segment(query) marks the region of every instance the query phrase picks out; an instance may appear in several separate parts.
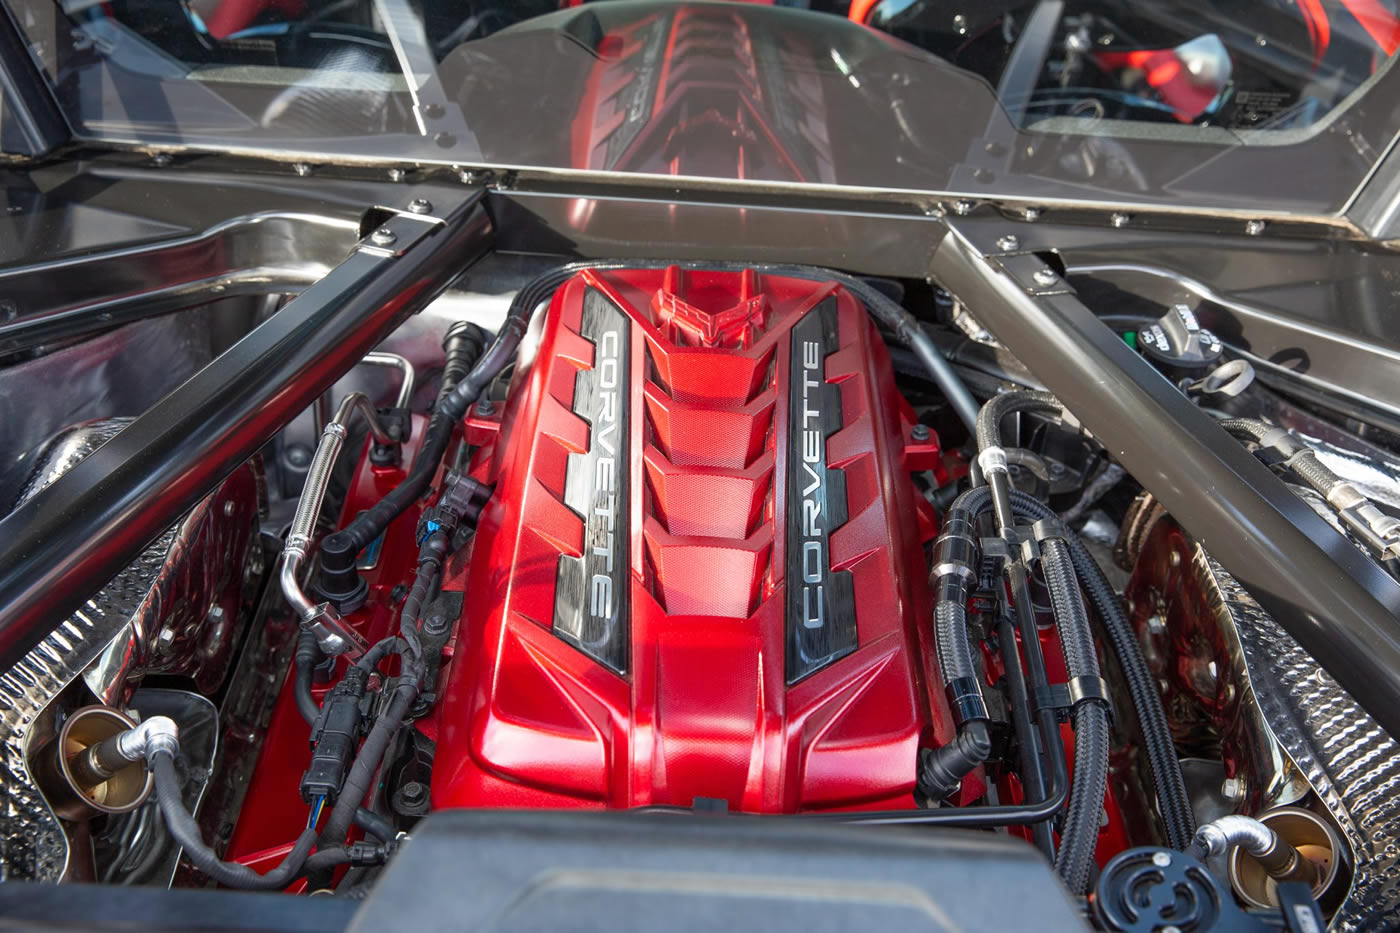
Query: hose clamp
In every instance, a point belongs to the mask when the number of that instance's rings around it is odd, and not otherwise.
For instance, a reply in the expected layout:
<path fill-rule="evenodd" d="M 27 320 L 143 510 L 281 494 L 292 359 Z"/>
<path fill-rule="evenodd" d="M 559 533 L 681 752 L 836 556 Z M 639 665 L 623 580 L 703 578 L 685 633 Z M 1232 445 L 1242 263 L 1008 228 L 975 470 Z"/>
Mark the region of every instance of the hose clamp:
<path fill-rule="evenodd" d="M 1035 704 L 1038 710 L 1053 710 L 1058 714 L 1070 711 L 1085 703 L 1101 703 L 1111 717 L 1112 707 L 1108 686 L 1102 677 L 1087 675 L 1069 678 L 1066 683 L 1050 685 L 1037 689 L 1035 693 Z"/>

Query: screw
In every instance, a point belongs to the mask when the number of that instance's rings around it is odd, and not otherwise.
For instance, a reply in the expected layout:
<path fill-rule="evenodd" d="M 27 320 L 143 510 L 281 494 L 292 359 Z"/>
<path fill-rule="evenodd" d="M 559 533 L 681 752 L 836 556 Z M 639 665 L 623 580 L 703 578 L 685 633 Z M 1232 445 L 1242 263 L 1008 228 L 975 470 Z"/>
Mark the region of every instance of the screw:
<path fill-rule="evenodd" d="M 1172 860 L 1170 855 L 1163 851 L 1157 851 L 1152 856 L 1152 861 L 1155 866 L 1164 868 L 1170 866 Z"/>
<path fill-rule="evenodd" d="M 374 231 L 371 236 L 371 240 L 374 244 L 382 246 L 387 246 L 392 244 L 398 239 L 393 230 L 386 227 L 382 227 Z"/>
<path fill-rule="evenodd" d="M 1264 232 L 1267 226 L 1266 221 L 1255 219 L 1247 222 L 1245 226 L 1245 231 L 1248 236 L 1259 236 Z"/>
<path fill-rule="evenodd" d="M 1004 251 L 1014 251 L 1020 246 L 1018 236 L 1012 235 L 1002 235 L 996 242 L 997 247 Z"/>
<path fill-rule="evenodd" d="M 1110 216 L 1110 223 L 1113 228 L 1122 228 L 1128 225 L 1131 221 L 1131 217 L 1128 213 L 1116 212 Z"/>
<path fill-rule="evenodd" d="M 952 206 L 955 213 L 961 216 L 965 216 L 969 214 L 974 210 L 975 206 L 973 201 L 966 199 L 960 199 L 953 202 Z"/>
<path fill-rule="evenodd" d="M 312 165 L 305 163 L 299 162 L 293 164 L 292 169 L 295 175 L 299 177 L 307 177 L 311 175 L 313 171 Z"/>
<path fill-rule="evenodd" d="M 1043 208 L 1031 206 L 1024 209 L 1022 213 L 1023 219 L 1029 222 L 1033 222 L 1039 219 L 1043 214 Z"/>
<path fill-rule="evenodd" d="M 408 210 L 413 213 L 418 214 L 427 214 L 431 212 L 432 208 L 432 203 L 423 198 L 414 198 L 408 205 Z"/>
<path fill-rule="evenodd" d="M 1051 286 L 1057 283 L 1058 277 L 1054 271 L 1048 268 L 1042 268 L 1034 272 L 1032 277 L 1035 283 L 1042 286 Z"/>
<path fill-rule="evenodd" d="M 915 424 L 911 430 L 911 438 L 915 441 L 921 443 L 927 442 L 931 436 L 930 428 L 926 425 L 922 424 Z"/>
<path fill-rule="evenodd" d="M 477 413 L 482 416 L 488 416 L 493 415 L 495 411 L 495 407 L 492 401 L 488 398 L 481 398 L 476 404 Z"/>
<path fill-rule="evenodd" d="M 395 183 L 402 182 L 406 176 L 405 170 L 398 168 L 392 168 L 388 170 L 388 177 L 390 181 Z"/>

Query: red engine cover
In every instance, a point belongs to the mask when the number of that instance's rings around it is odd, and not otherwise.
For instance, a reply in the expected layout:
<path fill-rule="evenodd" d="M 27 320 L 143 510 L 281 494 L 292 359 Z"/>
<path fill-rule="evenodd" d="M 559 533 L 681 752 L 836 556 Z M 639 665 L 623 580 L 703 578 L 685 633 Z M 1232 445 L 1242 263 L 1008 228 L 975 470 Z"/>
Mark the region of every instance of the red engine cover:
<path fill-rule="evenodd" d="M 913 415 L 895 389 L 887 352 L 858 300 L 833 283 L 763 275 L 673 269 L 584 272 L 559 289 L 521 361 L 495 442 L 477 461 L 497 486 L 473 543 L 463 619 L 441 709 L 432 791 L 434 807 L 717 805 L 750 812 L 912 806 L 918 748 L 949 740 L 953 729 L 929 650 L 931 603 L 923 548 L 936 519 L 909 479 L 910 470 L 928 468 L 936 446 L 906 444 Z"/>

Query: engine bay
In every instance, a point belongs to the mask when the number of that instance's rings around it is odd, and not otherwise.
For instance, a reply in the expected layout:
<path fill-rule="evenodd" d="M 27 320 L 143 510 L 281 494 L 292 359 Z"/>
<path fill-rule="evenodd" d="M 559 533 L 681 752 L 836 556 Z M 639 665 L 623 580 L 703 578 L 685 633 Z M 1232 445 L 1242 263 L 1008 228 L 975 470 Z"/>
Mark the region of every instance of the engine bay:
<path fill-rule="evenodd" d="M 5 851 L 10 871 L 125 884 L 196 884 L 363 897 L 419 829 L 449 811 L 600 810 L 997 831 L 1038 849 L 1103 929 L 1128 929 L 1154 883 L 1178 892 L 1163 911 L 1240 918 L 1298 903 L 1331 917 L 1352 889 L 1358 858 L 1334 813 L 1281 743 L 1246 627 L 1268 618 L 1150 494 L 944 290 L 808 267 L 751 263 L 624 260 L 504 269 L 512 282 L 487 316 L 415 319 L 396 332 L 274 442 L 236 470 L 99 597 L 136 613 L 42 709 L 23 757 L 33 792 L 63 822 L 60 848 Z M 1393 519 L 1327 464 L 1342 464 L 1318 420 L 1265 389 L 1184 304 L 1126 330 L 1121 338 L 1265 460 L 1290 473 L 1299 495 L 1394 573 Z M 74 468 L 131 422 L 107 419 L 68 428 L 35 451 L 21 504 Z M 997 355 L 955 372 L 933 335 Z M 1384 473 L 1395 464 L 1380 448 L 1353 440 L 1350 455 Z"/>

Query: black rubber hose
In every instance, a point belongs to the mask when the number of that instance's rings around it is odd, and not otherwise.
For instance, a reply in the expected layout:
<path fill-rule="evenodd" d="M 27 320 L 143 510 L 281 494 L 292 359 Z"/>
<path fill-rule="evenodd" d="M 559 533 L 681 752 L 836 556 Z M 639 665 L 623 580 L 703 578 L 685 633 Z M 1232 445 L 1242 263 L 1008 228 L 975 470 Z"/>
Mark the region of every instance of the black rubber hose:
<path fill-rule="evenodd" d="M 1135 634 L 1112 587 L 1098 565 L 1078 537 L 1066 530 L 1065 541 L 1077 576 L 1103 628 L 1108 645 L 1124 675 L 1132 702 L 1144 736 L 1149 766 L 1169 846 L 1182 851 L 1191 844 L 1195 834 L 1195 819 L 1161 697 Z M 1011 497 L 1015 511 L 1033 522 L 1057 516 L 1048 506 L 1028 495 L 1013 491 Z"/>
<path fill-rule="evenodd" d="M 309 725 L 313 725 L 318 717 L 320 709 L 312 693 L 312 676 L 313 670 L 320 657 L 320 650 L 314 634 L 309 629 L 301 629 L 296 644 L 294 657 L 295 669 L 294 694 L 299 712 Z"/>
<path fill-rule="evenodd" d="M 390 842 L 396 838 L 397 833 L 392 824 L 384 817 L 364 807 L 359 807 L 356 811 L 354 818 L 354 824 L 368 834 L 383 842 Z"/>
<path fill-rule="evenodd" d="M 1002 419 L 1015 412 L 1040 412 L 1059 413 L 1063 411 L 1063 407 L 1052 393 L 1032 390 L 1017 390 L 995 396 L 982 406 L 976 420 L 976 438 L 979 451 L 992 447 L 1002 447 L 1000 427 Z"/>
<path fill-rule="evenodd" d="M 154 773 L 157 802 L 171 836 L 184 850 L 184 856 L 196 868 L 212 880 L 227 887 L 249 890 L 279 890 L 286 887 L 309 867 L 315 867 L 309 860 L 316 858 L 327 868 L 346 860 L 342 851 L 337 860 L 330 853 L 311 855 L 311 850 L 316 842 L 316 831 L 309 827 L 301 833 L 292 849 L 278 866 L 266 874 L 259 874 L 247 866 L 221 860 L 204 842 L 197 824 L 184 805 L 181 785 L 171 752 L 165 749 L 158 749 L 150 755 L 149 764 Z"/>
<path fill-rule="evenodd" d="M 479 392 L 475 391 L 464 405 L 453 402 L 455 391 L 461 381 L 482 368 L 482 352 L 487 335 L 481 328 L 468 322 L 457 322 L 448 328 L 443 344 L 446 359 L 440 388 L 422 445 L 406 478 L 371 508 L 361 513 L 344 528 L 323 538 L 320 548 L 321 576 L 342 579 L 355 572 L 354 565 L 359 553 L 382 533 L 387 526 L 422 496 L 430 484 L 443 458 L 455 427 Z M 335 590 L 346 590 L 344 583 L 337 583 Z"/>
<path fill-rule="evenodd" d="M 1107 711 L 1100 702 L 1086 701 L 1074 706 L 1072 718 L 1075 734 L 1073 779 L 1069 804 L 1055 866 L 1058 873 L 1073 894 L 1087 893 L 1092 871 L 1107 781 L 1110 744 Z M 1093 637 L 1066 541 L 1048 537 L 1042 544 L 1042 569 L 1050 595 L 1060 642 L 1069 676 L 1099 678 L 1099 671 Z"/>

